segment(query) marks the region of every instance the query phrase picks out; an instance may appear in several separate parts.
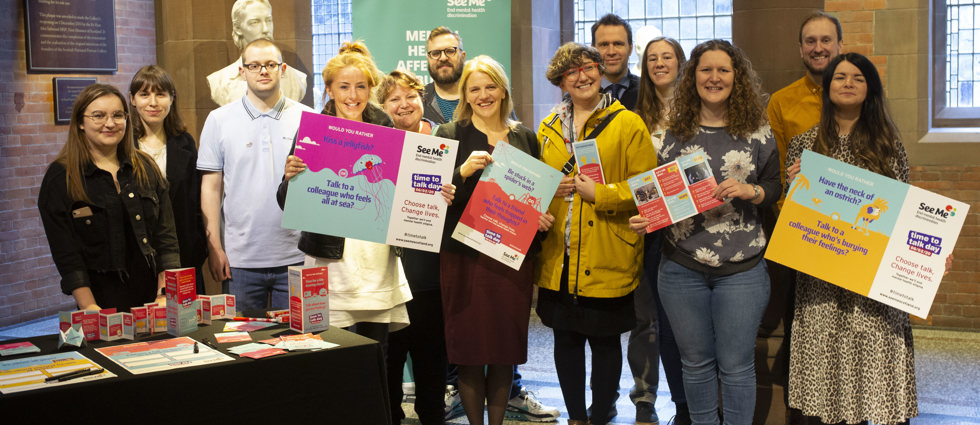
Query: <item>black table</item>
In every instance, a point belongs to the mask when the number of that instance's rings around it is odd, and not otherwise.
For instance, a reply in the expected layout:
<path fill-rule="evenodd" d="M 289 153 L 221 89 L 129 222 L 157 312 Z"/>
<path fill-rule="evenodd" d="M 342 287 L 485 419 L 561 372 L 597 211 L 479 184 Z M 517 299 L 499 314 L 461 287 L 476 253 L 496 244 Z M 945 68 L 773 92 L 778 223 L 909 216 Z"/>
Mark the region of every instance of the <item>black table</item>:
<path fill-rule="evenodd" d="M 11 424 L 71 423 L 169 423 L 174 425 L 191 423 L 252 424 L 314 423 L 327 424 L 391 424 L 391 414 L 384 372 L 385 368 L 381 346 L 376 341 L 332 327 L 319 335 L 326 341 L 340 346 L 320 351 L 299 351 L 255 360 L 228 353 L 226 349 L 243 343 L 217 344 L 218 350 L 236 360 L 138 375 L 131 374 L 93 349 L 102 347 L 171 338 L 169 334 L 141 335 L 135 341 L 91 342 L 77 351 L 114 373 L 119 377 L 0 395 L 0 423 Z M 29 341 L 40 348 L 42 352 L 1 358 L 5 360 L 57 353 L 57 334 L 5 342 Z M 254 341 L 293 333 L 285 324 L 250 332 Z M 218 320 L 211 326 L 201 325 L 196 332 L 185 335 L 199 341 L 221 331 L 226 321 Z"/>

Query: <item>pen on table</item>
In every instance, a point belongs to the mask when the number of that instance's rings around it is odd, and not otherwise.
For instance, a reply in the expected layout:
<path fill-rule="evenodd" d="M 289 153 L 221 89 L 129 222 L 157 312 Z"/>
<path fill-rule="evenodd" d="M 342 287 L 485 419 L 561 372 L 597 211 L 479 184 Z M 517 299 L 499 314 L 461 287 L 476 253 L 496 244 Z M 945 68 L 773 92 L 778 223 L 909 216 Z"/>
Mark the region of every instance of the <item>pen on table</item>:
<path fill-rule="evenodd" d="M 270 318 L 261 318 L 241 317 L 235 317 L 231 320 L 236 321 L 248 321 L 263 322 L 282 323 L 282 321 L 278 319 Z"/>
<path fill-rule="evenodd" d="M 198 342 L 195 341 L 193 348 L 193 352 L 194 354 L 198 354 L 199 353 L 199 349 Z"/>
<path fill-rule="evenodd" d="M 214 349 L 217 349 L 217 347 L 211 342 L 209 338 L 205 337 L 203 340 L 204 343 L 208 346 Z"/>
<path fill-rule="evenodd" d="M 98 368 L 100 369 L 89 370 L 83 373 L 71 376 L 59 378 L 58 381 L 61 382 L 78 378 L 86 376 L 93 375 L 101 374 L 105 370 L 102 368 Z"/>
<path fill-rule="evenodd" d="M 55 381 L 56 380 L 60 380 L 61 378 L 70 377 L 81 374 L 87 372 L 92 368 L 86 366 L 85 368 L 73 370 L 73 371 L 62 374 L 57 375 L 53 375 L 49 377 L 45 378 L 45 382 Z"/>

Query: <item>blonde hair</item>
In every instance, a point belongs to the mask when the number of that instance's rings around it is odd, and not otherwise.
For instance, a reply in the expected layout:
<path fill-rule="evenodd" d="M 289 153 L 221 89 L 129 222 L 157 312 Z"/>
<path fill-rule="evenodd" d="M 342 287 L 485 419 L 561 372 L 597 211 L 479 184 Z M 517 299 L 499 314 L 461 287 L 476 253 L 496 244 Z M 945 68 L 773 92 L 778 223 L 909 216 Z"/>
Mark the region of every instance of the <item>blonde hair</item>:
<path fill-rule="evenodd" d="M 458 88 L 460 100 L 454 113 L 454 119 L 464 124 L 468 123 L 471 119 L 473 112 L 472 108 L 466 100 L 466 88 L 469 79 L 474 72 L 481 72 L 487 75 L 497 85 L 504 90 L 504 98 L 500 100 L 501 104 L 498 112 L 499 118 L 506 126 L 512 129 L 521 123 L 510 118 L 513 110 L 513 104 L 510 92 L 509 80 L 501 64 L 486 55 L 480 55 L 466 62 L 461 75 Z"/>
<path fill-rule="evenodd" d="M 366 78 L 370 89 L 374 89 L 379 83 L 382 77 L 382 74 L 375 64 L 367 47 L 362 40 L 344 42 L 338 50 L 338 54 L 329 60 L 322 72 L 322 77 L 326 87 L 329 87 L 338 73 L 349 66 L 353 66 L 362 72 Z M 322 100 L 326 100 L 327 94 L 325 90 Z"/>

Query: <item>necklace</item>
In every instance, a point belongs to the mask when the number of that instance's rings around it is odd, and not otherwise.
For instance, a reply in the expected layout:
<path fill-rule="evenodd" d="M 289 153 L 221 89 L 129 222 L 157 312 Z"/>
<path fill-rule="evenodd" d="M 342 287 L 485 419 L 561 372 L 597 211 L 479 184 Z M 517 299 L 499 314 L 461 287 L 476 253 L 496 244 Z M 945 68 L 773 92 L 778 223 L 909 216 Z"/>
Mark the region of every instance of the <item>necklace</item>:
<path fill-rule="evenodd" d="M 158 148 L 153 148 L 146 144 L 140 141 L 139 145 L 140 149 L 151 156 L 154 160 L 158 161 L 162 157 L 165 152 L 166 145 L 161 146 Z"/>

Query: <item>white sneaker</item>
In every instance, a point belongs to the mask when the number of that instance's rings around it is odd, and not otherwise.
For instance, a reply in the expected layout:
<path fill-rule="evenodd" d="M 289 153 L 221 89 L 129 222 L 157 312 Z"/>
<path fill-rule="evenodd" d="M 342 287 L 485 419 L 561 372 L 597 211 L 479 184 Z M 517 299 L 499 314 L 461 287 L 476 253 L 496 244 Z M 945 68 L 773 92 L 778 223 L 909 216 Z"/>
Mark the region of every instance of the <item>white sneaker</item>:
<path fill-rule="evenodd" d="M 461 401 L 459 394 L 455 387 L 451 385 L 447 385 L 445 395 L 444 393 L 445 413 L 445 420 L 449 420 L 461 416 L 465 413 Z"/>
<path fill-rule="evenodd" d="M 522 387 L 519 394 L 508 401 L 507 409 L 505 415 L 508 419 L 512 419 L 521 421 L 542 422 L 549 422 L 556 421 L 560 416 L 558 409 L 542 405 L 534 396 L 534 393 Z"/>

